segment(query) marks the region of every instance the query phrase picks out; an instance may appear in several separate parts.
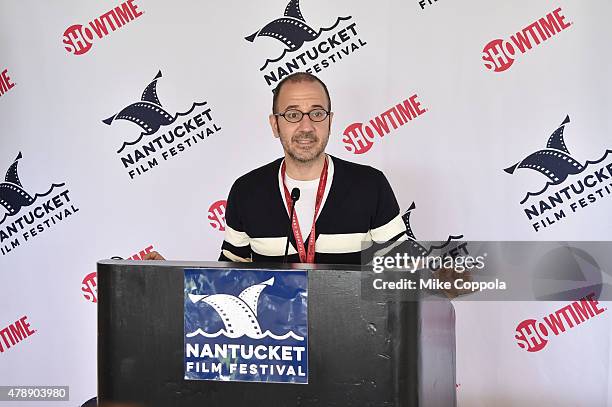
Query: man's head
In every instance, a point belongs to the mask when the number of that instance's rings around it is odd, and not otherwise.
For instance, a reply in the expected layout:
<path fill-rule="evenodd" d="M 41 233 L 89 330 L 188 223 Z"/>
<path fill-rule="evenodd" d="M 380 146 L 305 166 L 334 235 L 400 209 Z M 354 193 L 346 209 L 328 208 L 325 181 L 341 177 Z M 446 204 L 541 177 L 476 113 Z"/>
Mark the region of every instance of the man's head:
<path fill-rule="evenodd" d="M 307 73 L 295 73 L 283 79 L 274 90 L 273 103 L 273 112 L 269 118 L 274 135 L 280 139 L 287 156 L 296 161 L 303 163 L 314 161 L 322 155 L 328 142 L 332 118 L 330 97 L 326 85 L 314 75 Z M 295 111 L 305 113 L 299 122 L 293 122 L 300 114 Z M 313 112 L 309 117 L 308 112 Z"/>

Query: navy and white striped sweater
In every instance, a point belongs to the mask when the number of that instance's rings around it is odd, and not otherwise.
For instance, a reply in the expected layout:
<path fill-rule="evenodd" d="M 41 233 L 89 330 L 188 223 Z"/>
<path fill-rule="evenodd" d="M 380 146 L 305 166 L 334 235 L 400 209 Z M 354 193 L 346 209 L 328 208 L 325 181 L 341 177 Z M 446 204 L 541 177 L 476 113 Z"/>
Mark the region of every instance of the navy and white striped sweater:
<path fill-rule="evenodd" d="M 401 241 L 407 239 L 405 226 L 394 194 L 384 174 L 377 169 L 328 156 L 331 160 L 328 175 L 329 191 L 324 199 L 316 223 L 315 263 L 340 264 L 360 264 L 362 250 L 376 242 Z M 280 174 L 281 158 L 239 177 L 233 185 L 228 198 L 225 217 L 226 228 L 220 261 L 283 262 L 289 218 L 286 207 Z M 288 262 L 299 262 L 295 240 L 291 232 Z M 309 237 L 303 236 L 306 249 Z"/>

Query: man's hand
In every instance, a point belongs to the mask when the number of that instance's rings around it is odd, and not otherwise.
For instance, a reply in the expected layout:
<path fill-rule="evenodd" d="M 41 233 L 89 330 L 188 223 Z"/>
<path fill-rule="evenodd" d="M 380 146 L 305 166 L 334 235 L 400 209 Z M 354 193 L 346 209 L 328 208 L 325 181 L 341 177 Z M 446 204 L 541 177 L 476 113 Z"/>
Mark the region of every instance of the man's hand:
<path fill-rule="evenodd" d="M 432 273 L 434 276 L 443 282 L 451 282 L 451 288 L 443 290 L 446 295 L 449 299 L 453 299 L 461 295 L 470 294 L 475 292 L 467 289 L 461 289 L 455 288 L 454 284 L 456 280 L 461 279 L 464 281 L 473 281 L 472 275 L 469 270 L 462 272 L 458 272 L 451 268 L 442 268 Z"/>
<path fill-rule="evenodd" d="M 165 259 L 162 255 L 155 251 L 153 251 L 148 253 L 141 259 L 144 260 L 165 260 Z"/>

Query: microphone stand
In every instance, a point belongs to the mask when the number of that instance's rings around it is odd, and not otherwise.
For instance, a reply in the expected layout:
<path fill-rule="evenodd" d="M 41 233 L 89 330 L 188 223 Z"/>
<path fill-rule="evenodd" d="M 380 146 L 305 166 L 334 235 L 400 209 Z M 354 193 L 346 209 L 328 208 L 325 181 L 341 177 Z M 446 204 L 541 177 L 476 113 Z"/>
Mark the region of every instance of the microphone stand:
<path fill-rule="evenodd" d="M 291 192 L 291 197 L 292 203 L 291 208 L 291 212 L 289 220 L 288 228 L 286 236 L 287 237 L 283 263 L 287 264 L 288 249 L 290 238 L 290 234 L 292 230 L 292 222 L 295 208 L 295 204 L 298 200 L 300 196 L 300 192 L 299 188 L 293 188 Z"/>

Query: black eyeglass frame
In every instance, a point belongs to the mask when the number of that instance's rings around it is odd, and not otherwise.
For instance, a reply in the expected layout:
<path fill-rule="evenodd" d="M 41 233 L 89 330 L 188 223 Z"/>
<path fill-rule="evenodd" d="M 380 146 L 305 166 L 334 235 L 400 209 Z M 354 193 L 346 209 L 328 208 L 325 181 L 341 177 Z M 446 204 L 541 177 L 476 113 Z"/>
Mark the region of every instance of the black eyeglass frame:
<path fill-rule="evenodd" d="M 284 118 L 287 122 L 292 123 L 299 123 L 303 119 L 305 115 L 308 115 L 309 119 L 314 122 L 319 123 L 325 121 L 329 117 L 332 112 L 328 111 L 323 108 L 317 108 L 307 112 L 303 112 L 297 109 L 289 109 L 282 113 L 278 113 L 272 114 L 278 118 L 279 116 Z M 291 121 L 284 116 L 289 112 L 299 112 L 302 116 L 296 121 Z M 315 120 L 311 115 L 311 113 L 316 111 L 321 111 L 325 112 L 325 117 L 320 120 Z"/>

